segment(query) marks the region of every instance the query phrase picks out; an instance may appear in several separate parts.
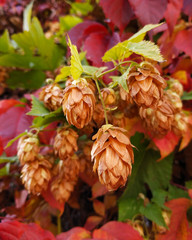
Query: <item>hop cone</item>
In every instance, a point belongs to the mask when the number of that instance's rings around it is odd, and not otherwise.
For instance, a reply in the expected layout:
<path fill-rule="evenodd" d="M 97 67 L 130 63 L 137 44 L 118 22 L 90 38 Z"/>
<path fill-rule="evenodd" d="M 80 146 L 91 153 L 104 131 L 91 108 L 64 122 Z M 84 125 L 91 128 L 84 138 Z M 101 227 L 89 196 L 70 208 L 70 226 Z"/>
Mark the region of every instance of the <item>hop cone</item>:
<path fill-rule="evenodd" d="M 180 96 L 184 95 L 183 94 L 183 86 L 178 80 L 172 79 L 169 81 L 169 87 L 171 90 L 172 91 L 176 93 Z"/>
<path fill-rule="evenodd" d="M 129 94 L 132 102 L 133 100 L 137 105 L 141 106 L 143 105 L 147 107 L 155 106 L 163 96 L 163 90 L 166 86 L 166 84 L 165 80 L 161 77 L 159 72 L 158 71 L 154 66 L 149 63 L 145 63 L 139 68 L 133 67 L 130 71 L 130 73 L 127 80 L 129 88 Z"/>
<path fill-rule="evenodd" d="M 116 100 L 116 96 L 114 90 L 109 88 L 104 88 L 101 90 L 101 94 L 103 98 L 105 105 L 110 105 L 114 104 Z"/>
<path fill-rule="evenodd" d="M 45 86 L 40 93 L 39 98 L 39 100 L 43 101 L 45 106 L 50 110 L 53 111 L 57 110 L 62 105 L 63 91 L 57 84 L 51 84 L 46 86 Z"/>
<path fill-rule="evenodd" d="M 31 162 L 29 162 L 24 165 L 21 172 L 22 174 L 21 176 L 23 184 L 28 191 L 33 194 L 39 194 L 44 190 L 46 190 L 48 186 L 48 182 L 50 181 L 51 177 L 50 169 L 52 166 L 52 164 L 42 156 L 40 155 L 39 155 Z"/>
<path fill-rule="evenodd" d="M 28 162 L 33 161 L 35 161 L 34 160 L 39 152 L 39 141 L 36 135 L 30 134 L 29 134 L 20 138 L 19 143 L 18 141 L 17 151 L 17 155 L 21 164 L 22 165 L 23 165 Z"/>
<path fill-rule="evenodd" d="M 140 107 L 139 112 L 141 118 L 145 120 L 146 127 L 150 130 L 151 133 L 155 134 L 155 136 L 157 136 L 162 137 L 162 136 L 167 134 L 171 129 L 172 123 L 173 123 L 174 113 L 174 109 L 171 102 L 169 102 L 166 96 L 162 98 L 162 99 L 158 104 L 157 108 L 153 109 L 153 108 Z"/>
<path fill-rule="evenodd" d="M 174 116 L 173 122 L 172 124 L 172 128 L 175 134 L 179 136 L 184 135 L 182 134 L 186 133 L 188 126 L 188 119 L 186 115 L 182 112 L 178 112 L 180 113 L 176 113 Z"/>
<path fill-rule="evenodd" d="M 66 116 L 68 122 L 78 128 L 82 128 L 88 124 L 91 120 L 93 115 L 93 113 L 95 106 L 95 97 L 93 92 L 88 83 L 84 79 L 80 79 L 79 81 L 66 87 L 64 91 L 63 104 L 63 110 Z"/>
<path fill-rule="evenodd" d="M 58 201 L 62 203 L 68 201 L 69 198 L 74 189 L 75 186 L 78 179 L 79 171 L 80 168 L 78 159 L 76 155 L 75 155 L 72 157 L 68 158 L 64 161 L 59 161 L 59 163 L 55 166 L 53 170 L 53 174 L 54 176 L 53 181 L 51 184 L 51 191 L 56 199 Z"/>
<path fill-rule="evenodd" d="M 69 155 L 73 155 L 76 150 L 77 152 L 78 147 L 77 144 L 77 140 L 78 136 L 76 132 L 73 129 L 69 128 L 59 128 L 57 132 L 57 134 L 55 138 L 53 147 L 54 147 L 55 154 L 59 156 L 59 158 L 63 160 Z"/>
<path fill-rule="evenodd" d="M 108 190 L 115 190 L 121 186 L 124 186 L 127 180 L 128 175 L 131 175 L 132 165 L 134 158 L 132 146 L 128 137 L 124 134 L 126 130 L 116 127 L 111 126 L 113 125 L 104 125 L 99 130 L 96 135 L 93 136 L 93 139 L 97 139 L 96 140 L 93 145 L 91 153 L 92 159 L 94 161 L 94 165 L 93 169 L 98 172 L 99 179 L 102 184 L 105 184 Z"/>

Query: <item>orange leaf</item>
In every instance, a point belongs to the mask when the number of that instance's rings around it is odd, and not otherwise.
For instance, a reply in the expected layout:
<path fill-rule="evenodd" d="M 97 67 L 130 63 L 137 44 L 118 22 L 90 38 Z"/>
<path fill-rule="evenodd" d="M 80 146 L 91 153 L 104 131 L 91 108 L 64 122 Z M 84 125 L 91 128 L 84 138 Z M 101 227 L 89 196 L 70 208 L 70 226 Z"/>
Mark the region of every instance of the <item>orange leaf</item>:
<path fill-rule="evenodd" d="M 185 132 L 181 142 L 179 150 L 181 151 L 183 149 L 187 146 L 192 138 L 192 116 L 191 114 L 188 118 L 188 127 L 186 132 Z"/>
<path fill-rule="evenodd" d="M 160 139 L 154 138 L 152 139 L 153 141 L 160 151 L 161 155 L 161 159 L 162 159 L 169 155 L 175 148 L 179 141 L 179 137 L 174 134 L 173 132 L 169 132 L 167 135 Z"/>
<path fill-rule="evenodd" d="M 169 227 L 169 229 L 165 234 L 161 235 L 162 234 L 157 235 L 155 239 L 158 240 L 191 240 L 192 232 L 191 228 L 189 228 L 189 223 L 188 223 L 186 214 L 188 209 L 191 205 L 191 201 L 188 199 L 182 198 L 178 198 L 180 199 L 175 199 L 170 201 L 166 203 L 166 206 L 171 209 L 172 212 L 171 219 Z"/>
<path fill-rule="evenodd" d="M 99 216 L 92 216 L 88 217 L 84 226 L 84 228 L 91 231 L 92 230 L 96 227 L 97 227 L 99 223 L 103 220 L 103 217 Z"/>
<path fill-rule="evenodd" d="M 66 232 L 62 233 L 58 235 L 57 234 L 56 240 L 79 240 L 86 239 L 91 237 L 90 232 L 85 229 L 81 227 L 75 227 Z"/>
<path fill-rule="evenodd" d="M 104 194 L 108 192 L 107 188 L 98 181 L 92 186 L 92 198 L 94 198 L 104 195 L 106 195 Z"/>
<path fill-rule="evenodd" d="M 171 75 L 172 77 L 178 80 L 183 84 L 184 84 L 184 85 L 188 83 L 188 81 L 187 72 L 183 70 L 179 70 L 181 71 L 177 71 Z"/>
<path fill-rule="evenodd" d="M 93 207 L 96 213 L 100 215 L 100 216 L 104 216 L 105 214 L 105 207 L 104 203 L 96 199 L 96 200 L 93 201 Z"/>

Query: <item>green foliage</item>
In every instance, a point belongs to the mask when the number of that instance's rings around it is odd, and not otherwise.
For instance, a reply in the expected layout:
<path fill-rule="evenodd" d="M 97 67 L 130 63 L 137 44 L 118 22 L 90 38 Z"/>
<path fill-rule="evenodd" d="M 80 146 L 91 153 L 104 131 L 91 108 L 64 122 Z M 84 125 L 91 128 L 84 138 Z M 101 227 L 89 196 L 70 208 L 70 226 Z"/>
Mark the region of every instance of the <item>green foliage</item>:
<path fill-rule="evenodd" d="M 6 176 L 9 175 L 10 167 L 10 163 L 7 163 L 4 167 L 0 168 L 0 177 Z"/>
<path fill-rule="evenodd" d="M 4 53 L 8 53 L 10 52 L 14 49 L 13 48 L 10 41 L 9 34 L 7 30 L 6 29 L 0 38 L 0 54 L 2 53 L 6 54 Z"/>
<path fill-rule="evenodd" d="M 68 31 L 72 28 L 78 24 L 82 22 L 82 19 L 76 16 L 72 15 L 67 15 L 59 18 L 60 22 L 60 32 L 64 32 Z"/>
<path fill-rule="evenodd" d="M 31 70 L 26 72 L 22 72 L 17 70 L 11 72 L 8 79 L 7 78 L 7 83 L 10 87 L 11 88 L 15 89 L 19 87 L 19 88 L 30 89 L 37 89 L 41 87 L 45 79 L 45 73 L 39 70 Z"/>
<path fill-rule="evenodd" d="M 144 38 L 147 32 L 161 25 L 162 24 L 149 24 L 144 27 L 130 38 L 129 39 L 117 44 L 117 45 L 112 48 L 105 53 L 102 59 L 105 62 L 113 61 L 117 60 L 121 61 L 126 58 L 127 58 L 134 52 L 141 55 L 154 60 L 157 61 L 163 61 L 163 59 L 159 51 L 159 50 L 158 46 L 152 46 L 155 45 L 151 42 L 146 42 L 148 43 L 142 42 L 143 43 L 137 45 L 136 43 L 137 43 L 141 42 Z M 148 52 L 147 51 L 146 47 L 150 48 Z M 151 51 L 155 51 L 154 53 Z"/>
<path fill-rule="evenodd" d="M 32 106 L 31 111 L 27 113 L 27 115 L 38 116 L 45 116 L 49 114 L 51 112 L 44 106 L 43 102 L 39 101 L 36 97 L 32 96 Z"/>
<path fill-rule="evenodd" d="M 31 22 L 31 18 L 32 12 L 33 2 L 35 1 L 31 1 L 31 3 L 27 5 L 27 6 L 24 11 L 23 16 L 23 31 L 28 31 L 30 30 Z"/>
<path fill-rule="evenodd" d="M 184 92 L 181 98 L 183 100 L 192 100 L 192 91 L 188 92 Z"/>
<path fill-rule="evenodd" d="M 129 68 L 120 76 L 116 76 L 110 77 L 113 79 L 113 83 L 110 85 L 113 87 L 117 85 L 121 85 L 122 86 L 124 90 L 128 92 L 127 79 L 128 73 L 129 75 L 130 68 Z"/>
<path fill-rule="evenodd" d="M 86 2 L 75 2 L 71 4 L 71 5 L 70 13 L 74 14 L 72 13 L 80 14 L 85 16 L 90 12 L 93 10 L 93 6 L 90 3 Z"/>
<path fill-rule="evenodd" d="M 18 157 L 16 156 L 11 157 L 1 156 L 0 159 L 0 164 L 4 163 L 8 163 L 11 162 L 12 163 L 18 161 Z"/>
<path fill-rule="evenodd" d="M 5 148 L 7 148 L 11 146 L 14 142 L 23 136 L 27 134 L 27 131 L 24 132 L 18 135 L 14 138 L 10 140 L 7 144 Z"/>
<path fill-rule="evenodd" d="M 143 214 L 150 219 L 163 226 L 165 226 L 161 213 L 161 208 L 163 206 L 165 199 L 165 190 L 168 188 L 170 179 L 171 179 L 173 155 L 170 155 L 164 159 L 159 162 L 157 161 L 160 157 L 159 152 L 152 149 L 148 149 L 149 141 L 143 138 L 145 136 L 140 133 L 136 133 L 134 137 L 130 138 L 132 143 L 136 148 L 134 152 L 135 158 L 135 162 L 133 166 L 133 170 L 131 175 L 128 181 L 128 185 L 119 201 L 119 220 L 121 221 L 132 217 L 137 214 Z M 138 198 L 140 193 L 146 194 L 145 183 L 149 186 L 153 196 L 152 202 L 148 207 L 144 208 L 142 200 L 140 200 L 133 210 L 128 206 L 125 210 L 124 208 L 126 204 L 131 206 L 136 198 Z M 159 189 L 159 192 L 156 190 Z M 160 199 L 157 198 L 160 196 Z"/>
<path fill-rule="evenodd" d="M 68 77 L 70 74 L 71 76 L 71 67 L 69 66 L 63 66 L 65 67 L 61 68 L 60 72 L 62 72 L 60 74 L 56 76 L 55 82 L 60 82 L 65 80 L 67 76 Z"/>
<path fill-rule="evenodd" d="M 188 192 L 186 191 L 184 191 L 184 190 L 172 185 L 170 185 L 168 191 L 168 200 L 170 200 L 178 198 L 189 198 Z"/>

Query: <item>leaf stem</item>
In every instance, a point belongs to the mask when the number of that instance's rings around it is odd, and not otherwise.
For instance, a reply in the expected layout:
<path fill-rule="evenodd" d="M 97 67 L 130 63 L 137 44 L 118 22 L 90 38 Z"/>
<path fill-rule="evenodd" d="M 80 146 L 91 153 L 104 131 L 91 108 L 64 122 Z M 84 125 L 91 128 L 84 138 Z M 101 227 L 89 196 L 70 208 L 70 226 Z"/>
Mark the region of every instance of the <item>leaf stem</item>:
<path fill-rule="evenodd" d="M 116 66 L 115 67 L 104 72 L 99 75 L 98 74 L 98 78 L 99 78 L 108 73 L 112 72 L 116 70 L 118 65 Z"/>
<path fill-rule="evenodd" d="M 58 234 L 61 233 L 61 220 L 60 213 L 57 217 L 57 230 Z"/>
<path fill-rule="evenodd" d="M 108 124 L 107 112 L 103 98 L 100 90 L 99 84 L 97 79 L 95 79 L 96 84 L 99 94 L 103 108 L 104 112 L 105 120 L 106 124 Z"/>

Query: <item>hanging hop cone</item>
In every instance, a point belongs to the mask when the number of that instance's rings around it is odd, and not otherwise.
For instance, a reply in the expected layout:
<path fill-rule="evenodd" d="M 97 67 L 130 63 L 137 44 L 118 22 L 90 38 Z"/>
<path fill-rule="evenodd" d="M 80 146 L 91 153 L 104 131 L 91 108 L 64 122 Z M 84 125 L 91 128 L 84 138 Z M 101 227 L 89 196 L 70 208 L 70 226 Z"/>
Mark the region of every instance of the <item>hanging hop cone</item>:
<path fill-rule="evenodd" d="M 183 106 L 180 96 L 175 92 L 174 92 L 171 90 L 166 90 L 168 91 L 164 91 L 164 98 L 167 98 L 167 101 L 171 103 L 174 113 L 177 113 L 181 111 Z"/>
<path fill-rule="evenodd" d="M 44 87 L 43 87 L 42 91 L 41 91 L 39 96 L 39 100 L 44 102 L 44 104 L 50 111 L 54 111 L 58 109 L 62 104 L 63 94 L 63 90 L 57 84 L 53 83 L 54 84 L 50 84 Z"/>
<path fill-rule="evenodd" d="M 172 125 L 173 132 L 177 135 L 180 136 L 185 135 L 183 134 L 187 132 L 188 124 L 188 117 L 182 112 L 178 112 L 180 113 L 176 113 L 174 116 L 173 122 Z"/>
<path fill-rule="evenodd" d="M 183 86 L 178 80 L 172 79 L 170 80 L 169 81 L 169 87 L 171 90 L 172 91 L 176 93 L 180 96 L 184 95 L 183 94 Z"/>
<path fill-rule="evenodd" d="M 80 129 L 87 125 L 91 120 L 92 118 L 95 107 L 95 98 L 94 94 L 92 90 L 89 86 L 85 79 L 80 79 L 77 81 L 73 81 L 73 84 L 72 84 L 65 88 L 64 92 L 63 103 L 63 111 L 65 114 L 68 122 L 73 125 Z"/>
<path fill-rule="evenodd" d="M 44 190 L 46 190 L 48 186 L 48 184 L 51 178 L 51 174 L 50 170 L 52 166 L 52 164 L 42 156 L 40 155 L 39 155 L 31 162 L 29 162 L 24 165 L 21 172 L 22 173 L 21 177 L 24 185 L 27 190 L 34 195 L 39 194 Z"/>
<path fill-rule="evenodd" d="M 59 163 L 54 167 L 53 172 L 53 176 L 54 176 L 53 180 L 51 184 L 51 191 L 58 202 L 62 203 L 67 202 L 70 196 L 73 191 L 78 179 L 80 166 L 79 164 L 78 157 L 75 155 L 71 156 L 73 157 L 69 157 L 63 161 L 59 161 Z"/>
<path fill-rule="evenodd" d="M 93 120 L 98 128 L 99 127 L 100 127 L 104 124 L 105 120 L 104 112 L 103 107 L 101 103 L 97 103 L 95 107 L 95 109 L 93 113 Z"/>
<path fill-rule="evenodd" d="M 55 154 L 58 155 L 61 160 L 64 160 L 67 156 L 72 155 L 76 152 L 78 148 L 77 143 L 78 134 L 72 129 L 71 128 L 61 127 L 63 128 L 58 128 L 57 133 L 55 137 L 54 144 L 53 146 Z"/>
<path fill-rule="evenodd" d="M 105 104 L 107 106 L 114 104 L 116 100 L 116 96 L 114 90 L 110 88 L 104 88 L 101 90 L 101 94 Z"/>
<path fill-rule="evenodd" d="M 132 166 L 133 161 L 134 163 L 134 158 L 132 146 L 129 139 L 125 134 L 126 130 L 110 125 L 103 125 L 99 130 L 96 135 L 93 136 L 93 140 L 96 139 L 93 145 L 91 153 L 92 159 L 94 161 L 94 165 L 93 170 L 98 172 L 100 182 L 106 186 L 108 190 L 115 190 L 121 186 L 124 186 L 127 180 L 127 176 L 131 174 Z"/>
<path fill-rule="evenodd" d="M 135 67 L 131 68 L 127 81 L 128 84 L 130 99 L 132 103 L 134 101 L 137 105 L 149 107 L 157 105 L 157 104 L 162 97 L 163 95 L 163 90 L 166 86 L 166 84 L 165 80 L 161 77 L 159 71 L 151 64 L 146 62 L 142 62 L 144 63 L 141 63 L 141 67 Z"/>
<path fill-rule="evenodd" d="M 19 160 L 21 164 L 22 165 L 23 165 L 28 162 L 34 161 L 34 160 L 39 152 L 39 142 L 38 138 L 36 134 L 29 133 L 26 135 L 22 136 L 19 140 L 17 147 L 17 155 Z"/>
<path fill-rule="evenodd" d="M 145 120 L 145 124 L 149 131 L 156 136 L 161 137 L 167 134 L 171 129 L 174 117 L 174 109 L 172 105 L 168 100 L 166 97 L 163 97 L 161 101 L 159 102 L 157 107 L 156 108 L 152 108 L 140 107 L 139 112 L 141 118 Z"/>

